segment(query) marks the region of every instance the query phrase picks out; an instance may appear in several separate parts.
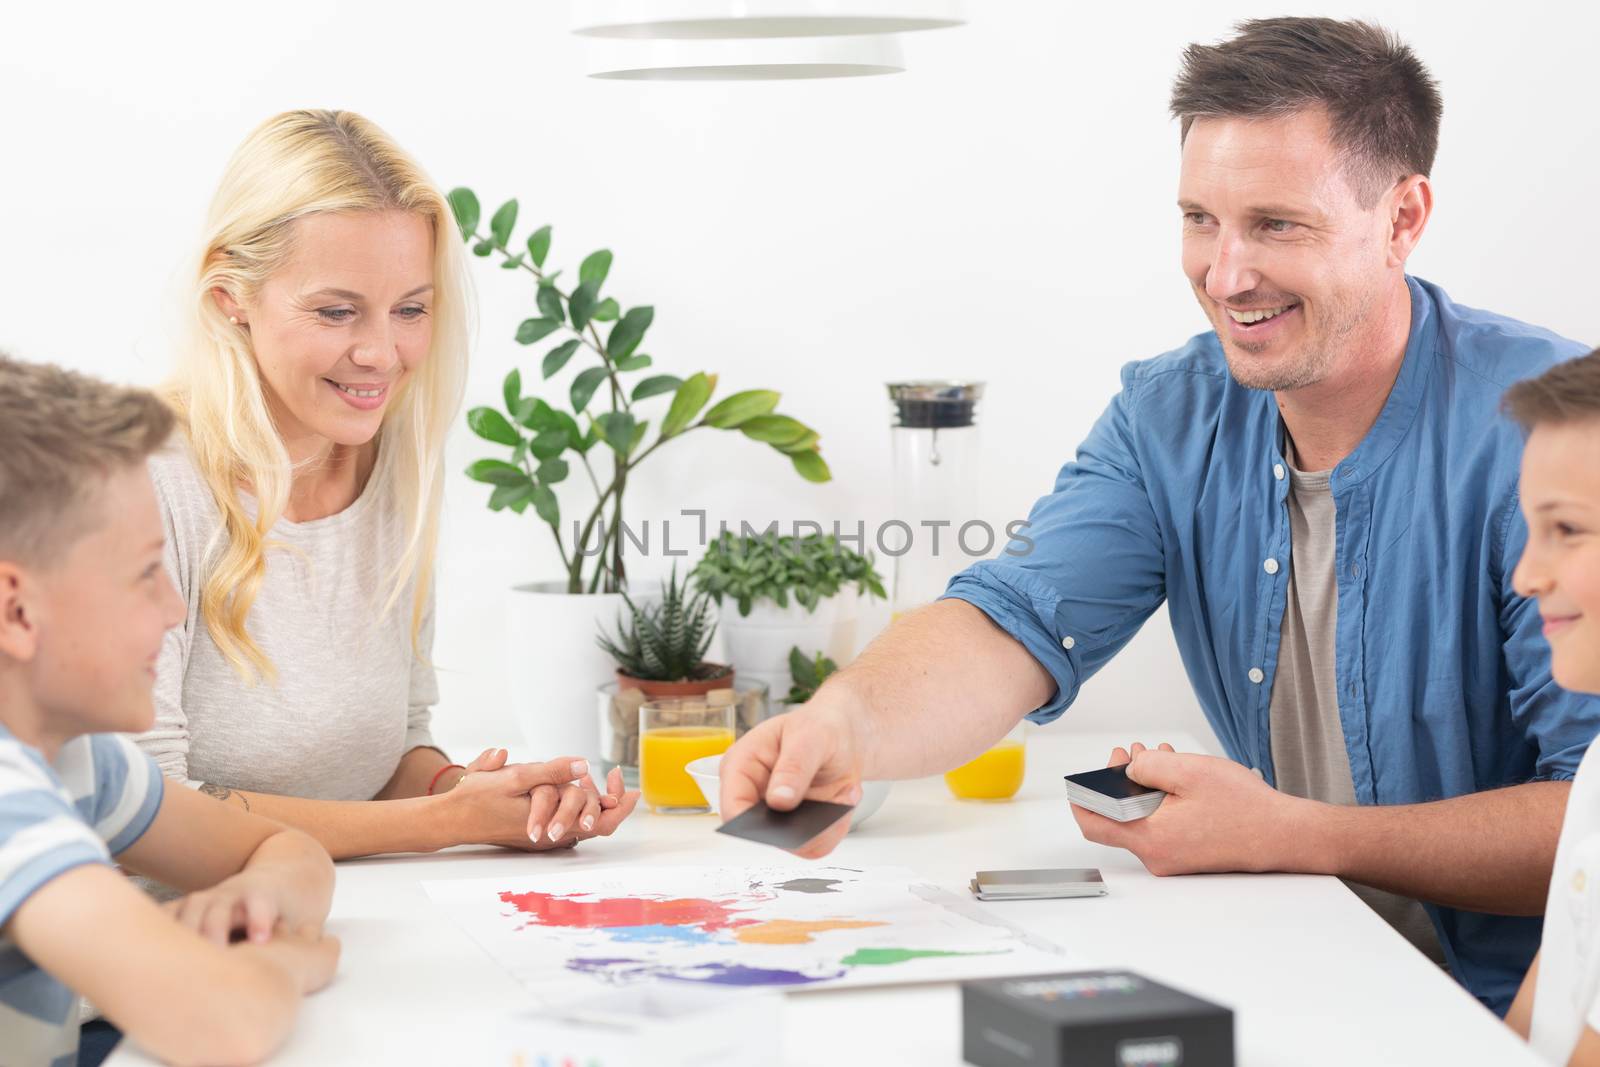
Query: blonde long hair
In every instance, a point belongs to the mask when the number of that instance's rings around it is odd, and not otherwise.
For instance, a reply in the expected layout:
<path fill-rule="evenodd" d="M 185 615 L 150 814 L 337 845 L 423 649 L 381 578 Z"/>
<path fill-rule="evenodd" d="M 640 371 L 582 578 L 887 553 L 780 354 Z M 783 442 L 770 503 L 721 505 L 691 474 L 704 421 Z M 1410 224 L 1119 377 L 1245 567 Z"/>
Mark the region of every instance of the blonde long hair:
<path fill-rule="evenodd" d="M 200 614 L 218 648 L 245 680 L 276 677 L 272 662 L 247 631 L 247 618 L 265 575 L 268 533 L 286 509 L 293 473 L 292 463 L 269 410 L 248 333 L 231 324 L 212 296 L 219 287 L 238 301 L 248 301 L 291 254 L 293 222 L 314 213 L 400 210 L 420 214 L 432 223 L 435 294 L 429 355 L 398 392 L 383 418 L 379 464 L 370 477 L 389 479 L 405 532 L 403 552 L 392 568 L 386 613 L 412 582 L 412 633 L 415 646 L 433 576 L 443 484 L 442 447 L 464 396 L 471 297 L 462 247 L 447 200 L 415 161 L 373 123 L 347 110 L 296 110 L 275 116 L 258 127 L 233 154 L 212 202 L 185 314 L 186 339 L 175 378 L 164 391 L 186 431 L 195 462 L 220 507 L 224 523 L 200 597 Z M 244 486 L 254 495 L 258 508 L 253 518 L 240 501 Z"/>

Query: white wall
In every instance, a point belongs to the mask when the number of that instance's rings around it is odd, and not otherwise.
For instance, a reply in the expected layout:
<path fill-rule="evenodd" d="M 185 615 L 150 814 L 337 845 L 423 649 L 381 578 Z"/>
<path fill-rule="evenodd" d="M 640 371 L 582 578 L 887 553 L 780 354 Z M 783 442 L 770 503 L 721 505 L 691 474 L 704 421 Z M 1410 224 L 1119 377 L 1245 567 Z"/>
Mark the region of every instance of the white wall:
<path fill-rule="evenodd" d="M 155 382 L 168 366 L 164 307 L 225 157 L 265 116 L 293 106 L 353 107 L 381 123 L 446 185 L 472 184 L 489 204 L 518 196 L 526 223 L 555 223 L 554 261 L 574 270 L 581 255 L 604 245 L 617 253 L 609 289 L 627 304 L 654 303 L 657 322 L 645 346 L 665 371 L 720 371 L 724 391 L 766 385 L 784 390 L 784 409 L 818 426 L 836 481 L 810 487 L 764 448 L 732 438 L 690 437 L 654 459 L 633 488 L 634 520 L 699 506 L 728 519 L 878 520 L 888 511 L 888 413 L 881 382 L 906 375 L 987 378 L 982 512 L 995 521 L 1025 514 L 1112 393 L 1120 364 L 1166 350 L 1205 326 L 1177 267 L 1176 133 L 1163 108 L 1182 45 L 1221 37 L 1239 17 L 1287 13 L 1373 16 L 1407 37 L 1441 79 L 1446 102 L 1435 219 L 1412 268 L 1460 298 L 1592 341 L 1600 339 L 1592 250 L 1600 246 L 1600 217 L 1590 205 L 1600 150 L 1593 114 L 1592 49 L 1600 19 L 1593 4 L 1269 4 L 1200 0 L 1098 6 L 1041 0 L 969 0 L 970 26 L 906 39 L 909 73 L 856 81 L 716 85 L 612 83 L 582 78 L 582 42 L 566 33 L 567 4 L 346 5 L 291 0 L 269 5 L 33 5 L 9 12 L 0 57 L 0 348 L 129 381 Z M 450 482 L 436 658 L 443 669 L 442 731 L 516 739 L 503 705 L 502 588 L 555 573 L 555 555 L 532 521 L 486 512 L 483 489 L 457 476 Z M 1208 739 L 1162 616 L 1085 690 L 1066 722 L 1152 740 L 1167 728 L 1189 729 Z M 482 319 L 469 403 L 492 403 L 506 369 L 535 364 L 509 337 L 532 303 L 524 279 L 477 263 Z M 452 471 L 488 453 L 462 428 L 449 445 Z"/>

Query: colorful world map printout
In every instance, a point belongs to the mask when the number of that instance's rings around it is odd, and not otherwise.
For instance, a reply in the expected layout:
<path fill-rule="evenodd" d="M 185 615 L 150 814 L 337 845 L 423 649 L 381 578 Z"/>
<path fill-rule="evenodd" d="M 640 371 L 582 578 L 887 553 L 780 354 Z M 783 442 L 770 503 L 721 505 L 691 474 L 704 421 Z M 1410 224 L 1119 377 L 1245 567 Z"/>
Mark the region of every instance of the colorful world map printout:
<path fill-rule="evenodd" d="M 800 990 L 936 981 L 1060 971 L 1075 965 L 1061 950 L 983 912 L 978 906 L 916 882 L 909 870 L 806 866 L 738 868 L 634 866 L 552 875 L 423 882 L 424 889 L 489 955 L 527 987 L 542 1004 L 554 1006 L 583 1001 L 617 988 L 666 983 L 728 989 Z"/>

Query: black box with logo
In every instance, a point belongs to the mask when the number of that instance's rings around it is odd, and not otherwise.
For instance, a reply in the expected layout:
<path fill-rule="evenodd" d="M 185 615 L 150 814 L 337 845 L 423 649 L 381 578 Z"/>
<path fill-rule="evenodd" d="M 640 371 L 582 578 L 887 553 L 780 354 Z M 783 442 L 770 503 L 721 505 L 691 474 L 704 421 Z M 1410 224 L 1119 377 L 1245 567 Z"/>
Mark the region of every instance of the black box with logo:
<path fill-rule="evenodd" d="M 1126 971 L 1088 971 L 1037 976 L 962 982 L 963 1059 L 979 1067 L 1234 1067 L 1233 1011 Z"/>

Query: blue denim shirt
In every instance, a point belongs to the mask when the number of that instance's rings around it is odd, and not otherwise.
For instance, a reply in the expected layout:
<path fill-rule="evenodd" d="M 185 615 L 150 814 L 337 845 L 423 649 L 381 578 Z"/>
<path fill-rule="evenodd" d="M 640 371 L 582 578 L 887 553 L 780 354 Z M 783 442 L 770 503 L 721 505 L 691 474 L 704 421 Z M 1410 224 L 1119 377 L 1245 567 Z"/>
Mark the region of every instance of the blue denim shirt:
<path fill-rule="evenodd" d="M 1527 537 L 1517 498 L 1522 435 L 1498 411 L 1505 387 L 1586 350 L 1547 331 L 1455 303 L 1432 284 L 1408 278 L 1413 315 L 1403 366 L 1375 425 L 1330 476 L 1337 517 L 1337 702 L 1357 800 L 1363 804 L 1414 804 L 1534 780 L 1571 778 L 1600 723 L 1600 700 L 1569 694 L 1554 685 L 1536 604 L 1512 593 L 1511 574 Z M 1031 718 L 1051 722 L 1074 700 L 1083 682 L 1122 648 L 1164 599 L 1192 688 L 1227 754 L 1275 783 L 1268 716 L 1291 562 L 1283 431 L 1272 393 L 1243 388 L 1231 378 L 1216 334 L 1206 332 L 1173 352 L 1123 368 L 1121 389 L 1030 517 L 1031 526 L 1000 555 L 956 575 L 945 594 L 978 606 L 1050 671 L 1059 689 Z M 1503 1015 L 1538 945 L 1542 920 L 1427 907 L 1456 977 L 1486 1004 Z"/>

